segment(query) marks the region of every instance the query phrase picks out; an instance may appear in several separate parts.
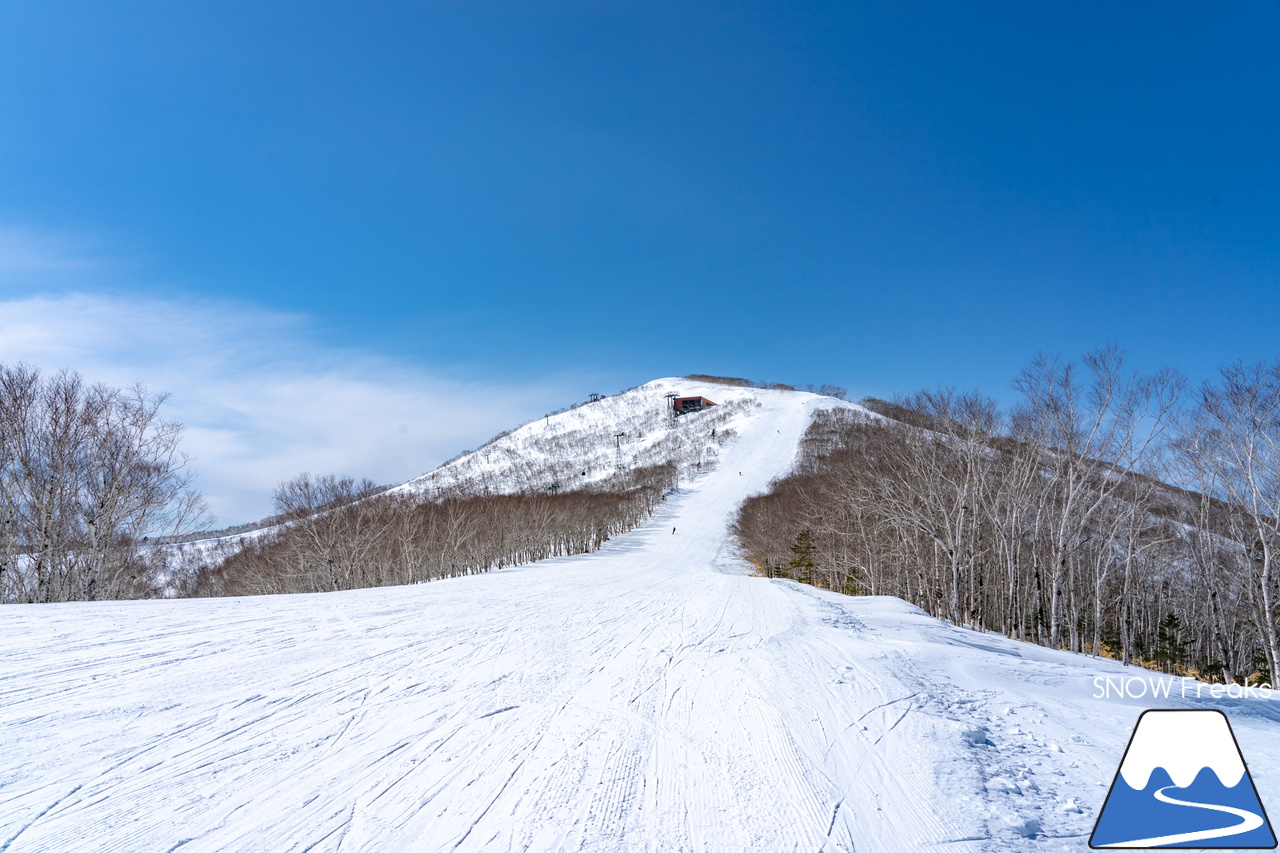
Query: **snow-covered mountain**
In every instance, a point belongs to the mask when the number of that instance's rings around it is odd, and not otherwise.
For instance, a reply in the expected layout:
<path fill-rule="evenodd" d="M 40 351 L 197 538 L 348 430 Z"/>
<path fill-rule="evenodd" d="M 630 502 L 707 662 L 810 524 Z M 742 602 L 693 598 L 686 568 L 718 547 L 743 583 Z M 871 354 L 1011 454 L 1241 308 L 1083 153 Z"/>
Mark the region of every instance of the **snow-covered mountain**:
<path fill-rule="evenodd" d="M 662 381 L 528 425 L 402 488 L 508 490 L 605 479 L 611 466 L 675 461 L 692 469 L 650 523 L 589 554 L 416 586 L 297 596 L 22 606 L 0 608 L 0 851 L 729 851 L 1083 850 L 1140 711 L 1146 708 L 1221 708 L 1228 713 L 1263 803 L 1280 803 L 1280 698 L 1184 696 L 1178 686 L 1153 699 L 1154 673 L 949 626 L 894 598 L 851 598 L 786 581 L 751 577 L 727 529 L 740 502 L 792 467 L 799 441 L 816 409 L 850 405 L 818 395 Z M 665 393 L 707 396 L 723 406 L 663 424 Z"/>
<path fill-rule="evenodd" d="M 620 471 L 673 463 L 686 480 L 717 465 L 721 449 L 767 400 L 781 396 L 822 406 L 861 407 L 805 392 L 761 389 L 665 377 L 608 397 L 601 397 L 524 425 L 393 490 L 428 495 L 455 493 L 480 494 L 584 488 L 606 482 Z M 683 417 L 673 417 L 672 397 L 699 397 L 708 398 L 717 405 Z"/>
<path fill-rule="evenodd" d="M 879 417 L 857 405 L 807 392 L 758 388 L 678 378 L 662 378 L 610 396 L 593 395 L 591 399 L 496 436 L 474 451 L 465 451 L 431 471 L 387 490 L 389 495 L 407 495 L 429 500 L 453 496 L 561 492 L 628 484 L 630 473 L 658 466 L 672 466 L 677 483 L 693 479 L 717 466 L 722 448 L 733 438 L 740 423 L 750 419 L 763 400 L 780 394 L 811 401 L 819 408 L 842 407 L 875 419 Z M 176 574 L 199 572 L 222 562 L 245 545 L 280 529 L 269 519 L 247 531 L 157 546 L 154 553 Z M 673 416 L 672 397 L 706 397 L 717 405 L 683 417 Z"/>
<path fill-rule="evenodd" d="M 736 426 L 761 406 L 761 399 L 783 394 L 795 399 L 815 400 L 821 407 L 843 407 L 877 417 L 858 405 L 805 392 L 764 389 L 664 377 L 610 396 L 598 396 L 496 436 L 477 449 L 465 451 L 431 471 L 391 488 L 387 492 L 433 498 L 452 495 L 510 494 L 520 492 L 568 491 L 599 486 L 627 471 L 672 463 L 686 481 L 716 466 L 722 447 L 734 436 Z M 233 546 L 273 528 L 269 522 L 249 532 L 199 539 L 165 547 L 175 553 L 205 551 L 216 545 Z M 673 417 L 671 397 L 706 397 L 717 405 L 687 417 Z"/>

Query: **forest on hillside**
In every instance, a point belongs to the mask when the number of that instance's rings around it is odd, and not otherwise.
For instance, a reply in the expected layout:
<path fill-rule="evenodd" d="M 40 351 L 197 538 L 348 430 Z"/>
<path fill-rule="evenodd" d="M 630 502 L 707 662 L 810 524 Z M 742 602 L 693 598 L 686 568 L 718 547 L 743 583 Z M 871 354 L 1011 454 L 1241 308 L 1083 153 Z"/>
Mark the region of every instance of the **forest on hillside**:
<path fill-rule="evenodd" d="M 631 471 L 602 487 L 551 494 L 535 492 L 509 495 L 453 496 L 433 500 L 411 495 L 376 493 L 346 477 L 301 475 L 281 485 L 274 494 L 281 524 L 265 535 L 234 545 L 224 554 L 198 554 L 195 564 L 182 572 L 185 595 L 210 596 L 319 592 L 404 584 L 468 575 L 553 557 L 594 551 L 612 537 L 635 527 L 648 518 L 677 478 L 675 463 Z"/>
<path fill-rule="evenodd" d="M 735 525 L 745 553 L 761 572 L 852 594 L 900 596 L 941 618 L 1045 645 L 1123 659 L 1173 672 L 1226 681 L 1270 683 L 1277 667 L 1280 606 L 1280 364 L 1233 365 L 1196 389 L 1171 369 L 1144 375 L 1126 369 L 1121 351 L 1110 348 L 1091 352 L 1077 363 L 1040 355 L 1015 378 L 1018 403 L 1005 411 L 987 396 L 945 389 L 862 403 L 878 415 L 848 409 L 823 412 L 810 427 L 796 471 L 744 504 Z"/>

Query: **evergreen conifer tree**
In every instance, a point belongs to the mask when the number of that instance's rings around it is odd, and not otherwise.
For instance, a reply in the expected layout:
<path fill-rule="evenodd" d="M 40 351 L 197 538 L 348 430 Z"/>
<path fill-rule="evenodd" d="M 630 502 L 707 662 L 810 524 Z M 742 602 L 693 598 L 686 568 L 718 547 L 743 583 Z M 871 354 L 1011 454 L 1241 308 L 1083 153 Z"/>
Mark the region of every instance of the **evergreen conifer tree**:
<path fill-rule="evenodd" d="M 811 539 L 810 531 L 804 530 L 797 535 L 795 542 L 790 549 L 793 556 L 787 567 L 789 576 L 806 583 L 812 583 L 814 571 L 816 567 L 812 556 L 815 549 Z"/>
<path fill-rule="evenodd" d="M 1179 634 L 1182 628 L 1181 619 L 1174 613 L 1170 612 L 1160 621 L 1157 632 L 1157 643 L 1155 651 L 1155 658 L 1157 663 L 1167 668 L 1173 664 L 1181 663 L 1186 657 L 1186 643 L 1179 640 Z"/>

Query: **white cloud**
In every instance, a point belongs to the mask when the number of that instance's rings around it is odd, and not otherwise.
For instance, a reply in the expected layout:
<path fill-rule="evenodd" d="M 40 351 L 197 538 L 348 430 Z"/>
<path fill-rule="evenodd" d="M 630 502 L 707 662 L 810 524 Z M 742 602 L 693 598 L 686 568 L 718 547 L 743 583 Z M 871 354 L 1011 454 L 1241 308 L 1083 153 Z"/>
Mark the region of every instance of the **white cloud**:
<path fill-rule="evenodd" d="M 199 485 L 223 524 L 251 521 L 270 512 L 270 492 L 279 481 L 303 471 L 343 473 L 389 483 L 406 481 L 496 433 L 577 398 L 581 384 L 566 377 L 519 387 L 464 382 L 365 352 L 336 350 L 318 345 L 309 333 L 307 318 L 241 304 L 74 294 L 0 300 L 0 362 L 24 361 L 48 369 L 70 367 L 90 380 L 121 386 L 141 381 L 151 389 L 172 392 L 166 413 L 188 427 L 182 447 L 195 458 Z"/>

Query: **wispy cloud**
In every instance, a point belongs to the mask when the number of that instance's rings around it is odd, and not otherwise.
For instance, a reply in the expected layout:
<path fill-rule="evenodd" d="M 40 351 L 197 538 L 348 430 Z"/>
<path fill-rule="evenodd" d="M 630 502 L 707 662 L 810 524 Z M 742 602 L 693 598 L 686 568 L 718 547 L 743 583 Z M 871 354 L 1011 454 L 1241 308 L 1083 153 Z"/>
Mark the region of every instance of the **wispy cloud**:
<path fill-rule="evenodd" d="M 152 389 L 172 392 L 167 414 L 188 426 L 183 448 L 194 457 L 202 489 L 222 523 L 239 523 L 269 513 L 271 491 L 279 481 L 303 471 L 344 473 L 390 483 L 408 480 L 495 433 L 574 399 L 578 384 L 565 377 L 517 387 L 465 382 L 366 352 L 331 349 L 316 342 L 306 318 L 243 304 L 73 294 L 0 300 L 0 362 L 24 361 L 47 369 L 72 368 L 91 380 L 119 386 L 142 382 Z"/>
<path fill-rule="evenodd" d="M 61 278 L 71 275 L 83 276 L 87 272 L 102 267 L 104 260 L 95 254 L 91 242 L 83 237 L 0 225 L 0 283 L 19 281 L 30 284 L 34 281 Z"/>

